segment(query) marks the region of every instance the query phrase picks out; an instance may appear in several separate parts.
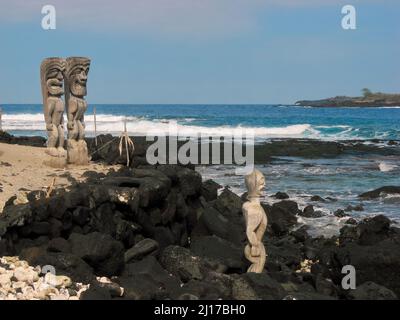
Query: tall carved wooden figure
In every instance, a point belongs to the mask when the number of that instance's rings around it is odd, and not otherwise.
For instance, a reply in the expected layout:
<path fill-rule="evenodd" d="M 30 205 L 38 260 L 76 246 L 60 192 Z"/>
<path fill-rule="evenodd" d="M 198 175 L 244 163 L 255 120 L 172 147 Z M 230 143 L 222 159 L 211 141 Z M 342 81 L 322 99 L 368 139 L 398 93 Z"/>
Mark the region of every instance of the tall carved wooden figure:
<path fill-rule="evenodd" d="M 260 197 L 265 185 L 265 179 L 262 173 L 257 170 L 255 170 L 244 178 L 248 191 L 247 202 L 244 203 L 242 207 L 242 211 L 244 215 L 246 223 L 246 234 L 248 239 L 248 243 L 245 248 L 244 252 L 247 259 L 252 263 L 247 272 L 261 273 L 263 271 L 266 259 L 266 251 L 263 242 L 263 238 L 267 225 L 267 217 L 260 203 Z"/>
<path fill-rule="evenodd" d="M 85 135 L 84 113 L 87 111 L 87 103 L 84 98 L 87 94 L 87 80 L 90 64 L 90 59 L 82 57 L 70 57 L 66 59 L 66 68 L 64 76 L 66 93 L 65 94 L 67 113 L 68 123 L 67 125 L 68 131 L 67 150 L 68 154 L 68 163 L 79 165 L 87 165 L 90 159 L 88 153 L 87 145 L 84 139 Z"/>
<path fill-rule="evenodd" d="M 65 107 L 61 96 L 64 94 L 63 83 L 63 74 L 65 71 L 65 59 L 55 57 L 44 59 L 41 65 L 40 70 L 41 84 L 43 100 L 43 108 L 46 127 L 48 135 L 47 147 L 46 151 L 48 158 L 44 163 L 53 167 L 65 167 L 67 162 L 67 154 L 64 148 L 64 133 L 63 118 Z"/>

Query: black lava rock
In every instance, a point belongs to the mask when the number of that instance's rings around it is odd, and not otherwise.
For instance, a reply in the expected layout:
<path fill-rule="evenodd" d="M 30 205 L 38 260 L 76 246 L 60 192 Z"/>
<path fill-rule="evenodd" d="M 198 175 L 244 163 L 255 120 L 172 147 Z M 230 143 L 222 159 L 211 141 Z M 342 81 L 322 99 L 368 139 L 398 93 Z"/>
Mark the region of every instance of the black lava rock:
<path fill-rule="evenodd" d="M 222 186 L 212 180 L 208 180 L 202 183 L 202 194 L 206 200 L 207 201 L 212 201 L 218 198 L 218 190 L 223 187 Z"/>
<path fill-rule="evenodd" d="M 281 192 L 277 192 L 274 196 L 276 199 L 283 200 L 289 199 L 289 195 L 287 193 Z"/>
<path fill-rule="evenodd" d="M 400 194 L 400 186 L 386 186 L 367 192 L 364 193 L 358 196 L 361 198 L 368 199 L 375 199 L 380 197 L 384 194 Z"/>
<path fill-rule="evenodd" d="M 100 276 L 111 276 L 118 275 L 122 270 L 124 266 L 124 247 L 120 242 L 113 239 L 110 235 L 94 232 L 86 235 L 76 234 L 71 234 L 69 241 L 71 245 L 71 250 L 73 254 L 81 258 L 91 266 L 92 266 L 96 274 Z"/>
<path fill-rule="evenodd" d="M 323 216 L 323 213 L 319 211 L 315 211 L 313 206 L 311 205 L 309 205 L 304 208 L 303 212 L 299 213 L 299 215 L 308 218 L 318 218 Z"/>
<path fill-rule="evenodd" d="M 247 263 L 244 259 L 244 247 L 239 247 L 230 242 L 227 241 L 216 236 L 206 236 L 202 237 L 197 237 L 192 239 L 190 247 L 191 252 L 196 255 L 202 257 L 208 258 L 212 260 L 217 261 L 224 265 L 229 269 L 233 270 L 242 271 L 245 269 Z"/>

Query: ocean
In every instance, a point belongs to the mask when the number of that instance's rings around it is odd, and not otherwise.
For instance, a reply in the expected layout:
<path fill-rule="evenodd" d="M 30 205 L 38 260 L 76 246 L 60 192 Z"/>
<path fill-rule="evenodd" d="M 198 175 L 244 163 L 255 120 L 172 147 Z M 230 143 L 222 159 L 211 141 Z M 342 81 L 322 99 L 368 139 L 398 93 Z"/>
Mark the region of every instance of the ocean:
<path fill-rule="evenodd" d="M 94 132 L 93 108 L 96 107 L 98 133 L 108 133 L 119 135 L 124 127 L 125 118 L 129 135 L 145 135 L 151 131 L 167 132 L 171 124 L 176 125 L 181 136 L 196 136 L 200 133 L 215 135 L 231 134 L 246 129 L 253 129 L 258 143 L 273 138 L 307 138 L 336 141 L 356 139 L 363 140 L 367 143 L 380 143 L 370 139 L 388 140 L 400 140 L 400 107 L 380 108 L 318 108 L 278 105 L 102 105 L 90 105 L 85 117 L 87 135 L 92 136 Z M 364 211 L 348 212 L 357 219 L 369 215 L 384 214 L 400 223 L 400 197 L 391 196 L 378 200 L 361 202 L 357 196 L 361 193 L 387 185 L 400 185 L 400 160 L 398 156 L 369 155 L 348 155 L 334 158 L 313 159 L 281 157 L 274 162 L 257 167 L 265 174 L 267 183 L 265 200 L 271 203 L 277 200 L 270 196 L 279 191 L 286 192 L 303 207 L 310 203 L 310 196 L 317 195 L 331 199 L 323 203 L 313 203 L 316 209 L 324 213 L 323 218 L 313 219 L 300 218 L 311 226 L 310 233 L 328 235 L 336 233 L 345 220 L 334 217 L 332 213 L 336 210 L 360 204 L 364 205 Z M 41 105 L 2 105 L 3 113 L 3 129 L 15 135 L 46 135 Z M 196 169 L 203 174 L 204 179 L 211 178 L 241 195 L 245 190 L 243 177 L 234 175 L 234 166 L 200 166 Z"/>
<path fill-rule="evenodd" d="M 96 107 L 98 132 L 119 134 L 123 129 L 123 122 L 126 117 L 128 131 L 133 135 L 144 135 L 156 126 L 160 130 L 168 130 L 169 123 L 176 124 L 180 134 L 189 136 L 203 133 L 220 135 L 226 132 L 230 134 L 237 129 L 252 128 L 259 139 L 284 137 L 324 139 L 333 140 L 356 139 L 400 139 L 400 107 L 380 108 L 317 108 L 275 105 L 90 105 L 86 114 L 87 135 L 92 135 L 94 130 L 93 119 L 93 107 Z M 44 122 L 41 105 L 2 105 L 3 111 L 3 129 L 17 135 L 45 135 L 44 128 Z"/>

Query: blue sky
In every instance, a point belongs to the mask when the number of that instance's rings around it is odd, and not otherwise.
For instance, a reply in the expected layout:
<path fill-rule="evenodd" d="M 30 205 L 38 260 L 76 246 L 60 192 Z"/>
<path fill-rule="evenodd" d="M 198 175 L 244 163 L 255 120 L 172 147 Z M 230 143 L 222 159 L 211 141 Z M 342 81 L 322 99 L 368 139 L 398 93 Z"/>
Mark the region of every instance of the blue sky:
<path fill-rule="evenodd" d="M 400 92 L 400 5 L 399 1 L 365 0 L 201 0 L 118 0 L 114 1 L 96 0 L 44 1 L 0 0 L 0 104 L 13 103 L 41 103 L 39 69 L 42 58 L 52 56 L 88 56 L 93 60 L 88 83 L 88 103 L 132 103 L 136 104 L 155 103 L 250 103 L 292 103 L 300 99 L 313 99 L 345 94 L 358 95 L 363 87 L 386 92 Z M 57 30 L 44 31 L 41 27 L 41 9 L 44 4 L 54 4 L 57 11 Z M 346 31 L 341 28 L 341 7 L 346 4 L 355 5 L 357 12 L 357 30 Z"/>

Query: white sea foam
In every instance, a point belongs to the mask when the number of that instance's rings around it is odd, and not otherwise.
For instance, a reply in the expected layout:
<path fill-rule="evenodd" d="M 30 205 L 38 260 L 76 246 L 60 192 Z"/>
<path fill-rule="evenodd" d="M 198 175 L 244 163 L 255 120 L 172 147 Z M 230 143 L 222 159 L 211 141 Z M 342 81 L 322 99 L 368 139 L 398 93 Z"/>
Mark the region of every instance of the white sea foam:
<path fill-rule="evenodd" d="M 379 163 L 379 170 L 382 172 L 388 172 L 392 171 L 398 167 L 395 165 L 384 162 L 380 162 L 382 163 Z"/>
<path fill-rule="evenodd" d="M 345 173 L 347 172 L 347 170 L 343 168 L 327 167 L 318 166 L 314 166 L 312 167 L 308 167 L 303 169 L 304 172 L 314 175 L 331 175 Z"/>
<path fill-rule="evenodd" d="M 319 218 L 312 218 L 298 217 L 298 222 L 302 225 L 308 225 L 307 233 L 313 237 L 323 236 L 326 238 L 331 238 L 332 236 L 336 236 L 340 234 L 340 229 L 344 226 L 345 222 L 349 218 L 338 218 L 332 215 L 326 215 Z"/>
<path fill-rule="evenodd" d="M 382 199 L 383 203 L 387 204 L 396 205 L 400 204 L 400 195 L 396 194 L 388 194 Z"/>
<path fill-rule="evenodd" d="M 346 129 L 351 128 L 351 126 L 345 125 L 330 125 L 332 126 L 325 125 L 321 125 L 319 126 L 315 126 L 315 128 L 320 129 L 318 128 L 325 129 L 337 128 Z"/>

